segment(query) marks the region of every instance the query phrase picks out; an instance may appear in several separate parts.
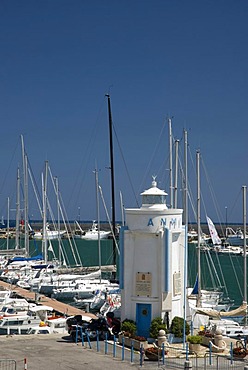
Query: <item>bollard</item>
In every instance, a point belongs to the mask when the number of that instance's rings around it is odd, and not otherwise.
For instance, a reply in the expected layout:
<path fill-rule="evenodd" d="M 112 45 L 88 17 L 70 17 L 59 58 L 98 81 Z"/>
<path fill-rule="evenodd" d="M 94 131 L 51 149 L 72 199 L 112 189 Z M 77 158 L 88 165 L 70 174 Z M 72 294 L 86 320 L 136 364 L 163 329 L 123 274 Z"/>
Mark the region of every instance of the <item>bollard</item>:
<path fill-rule="evenodd" d="M 24 370 L 27 370 L 27 360 L 28 359 L 24 358 Z"/>
<path fill-rule="evenodd" d="M 189 361 L 186 360 L 184 364 L 184 369 L 187 370 L 191 370 L 192 368 L 192 361 L 187 360 Z"/>

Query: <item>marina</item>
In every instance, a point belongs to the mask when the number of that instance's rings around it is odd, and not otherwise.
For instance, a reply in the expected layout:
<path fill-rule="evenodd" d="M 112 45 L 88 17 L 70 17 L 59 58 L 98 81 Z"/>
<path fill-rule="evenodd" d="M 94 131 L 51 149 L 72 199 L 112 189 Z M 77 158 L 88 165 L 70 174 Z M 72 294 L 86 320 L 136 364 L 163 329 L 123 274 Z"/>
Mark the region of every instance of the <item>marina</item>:
<path fill-rule="evenodd" d="M 90 317 L 95 318 L 95 315 L 86 312 L 82 310 L 67 304 L 48 297 L 44 295 L 29 291 L 25 289 L 23 289 L 17 286 L 13 286 L 9 284 L 2 281 L 0 281 L 0 287 L 1 287 L 6 290 L 11 289 L 16 296 L 24 298 L 30 302 L 40 304 L 47 305 L 53 308 L 55 312 L 59 313 L 59 314 L 68 316 L 81 315 L 83 314 Z"/>

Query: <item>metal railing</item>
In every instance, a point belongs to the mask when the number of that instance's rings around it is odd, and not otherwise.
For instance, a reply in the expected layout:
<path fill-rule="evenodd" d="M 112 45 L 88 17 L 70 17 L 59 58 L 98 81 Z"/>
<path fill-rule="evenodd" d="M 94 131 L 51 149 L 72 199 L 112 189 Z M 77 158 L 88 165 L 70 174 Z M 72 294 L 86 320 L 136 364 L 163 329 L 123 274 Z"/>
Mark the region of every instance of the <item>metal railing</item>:
<path fill-rule="evenodd" d="M 17 364 L 15 360 L 11 359 L 0 359 L 0 370 L 16 370 L 17 368 Z"/>
<path fill-rule="evenodd" d="M 129 348 L 124 346 L 124 342 L 119 343 L 116 337 L 109 339 L 107 333 L 105 340 L 97 333 L 93 341 L 87 332 L 84 333 L 80 327 L 79 327 L 76 334 L 76 343 L 94 350 L 103 354 L 112 356 L 121 360 L 122 361 L 127 361 L 141 367 L 149 368 L 174 369 L 179 369 L 190 370 L 194 369 L 198 370 L 243 370 L 245 366 L 248 366 L 248 360 L 244 359 L 235 359 L 233 356 L 232 350 L 227 354 L 218 354 L 211 351 L 211 346 L 205 354 L 200 354 L 189 351 L 187 343 L 185 349 L 171 346 L 162 346 L 161 356 L 158 356 L 158 361 L 149 361 L 145 355 L 145 350 L 141 344 L 140 350 L 135 350 L 132 344 L 132 340 Z"/>

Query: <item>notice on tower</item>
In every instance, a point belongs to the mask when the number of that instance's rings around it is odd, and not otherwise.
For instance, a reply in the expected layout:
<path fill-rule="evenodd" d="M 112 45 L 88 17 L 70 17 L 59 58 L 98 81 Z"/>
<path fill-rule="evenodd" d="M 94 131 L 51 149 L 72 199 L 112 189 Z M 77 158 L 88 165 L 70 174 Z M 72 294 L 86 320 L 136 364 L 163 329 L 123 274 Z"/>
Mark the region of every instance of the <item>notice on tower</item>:
<path fill-rule="evenodd" d="M 147 272 L 137 272 L 136 275 L 136 295 L 139 296 L 143 296 L 150 297 L 152 292 L 151 290 L 152 282 L 152 277 L 151 273 Z"/>
<path fill-rule="evenodd" d="M 174 288 L 173 290 L 174 296 L 182 294 L 181 293 L 181 277 L 180 272 L 175 273 L 173 275 L 173 288 Z"/>

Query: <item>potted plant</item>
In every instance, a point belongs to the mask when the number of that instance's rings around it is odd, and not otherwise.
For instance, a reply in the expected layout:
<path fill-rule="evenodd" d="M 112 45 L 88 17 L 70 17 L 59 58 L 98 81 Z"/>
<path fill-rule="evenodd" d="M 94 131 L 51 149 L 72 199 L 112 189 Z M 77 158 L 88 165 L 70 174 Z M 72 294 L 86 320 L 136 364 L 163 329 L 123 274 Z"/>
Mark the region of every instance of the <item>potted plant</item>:
<path fill-rule="evenodd" d="M 190 331 L 190 329 L 189 325 L 183 318 L 176 316 L 172 319 L 172 321 L 170 329 L 170 333 L 174 336 L 173 341 L 174 342 L 182 342 L 184 327 L 185 324 L 185 334 L 188 335 Z"/>
<path fill-rule="evenodd" d="M 147 341 L 145 337 L 136 335 L 136 324 L 133 320 L 127 319 L 126 319 L 122 322 L 121 327 L 121 332 L 119 335 L 119 343 L 124 343 L 125 346 L 129 347 L 133 346 L 134 349 L 139 350 L 141 346 L 145 349 L 147 346 Z"/>
<path fill-rule="evenodd" d="M 207 346 L 209 346 L 210 341 L 213 341 L 214 340 L 214 336 L 211 331 L 207 330 L 200 330 L 198 333 L 198 335 L 202 337 L 202 343 L 200 344 Z"/>
<path fill-rule="evenodd" d="M 190 335 L 187 338 L 188 343 L 189 341 L 189 350 L 195 352 L 196 352 L 200 351 L 201 347 L 202 340 L 202 336 L 198 335 Z"/>
<path fill-rule="evenodd" d="M 148 359 L 152 361 L 157 361 L 161 358 L 162 354 L 162 350 L 160 348 L 154 347 L 150 347 L 145 350 L 145 354 Z"/>
<path fill-rule="evenodd" d="M 150 337 L 156 339 L 157 339 L 159 331 L 160 330 L 162 329 L 163 330 L 167 333 L 168 333 L 168 330 L 166 324 L 162 321 L 161 317 L 156 317 L 151 321 L 150 330 Z"/>
<path fill-rule="evenodd" d="M 136 324 L 133 320 L 127 319 L 126 319 L 122 322 L 121 326 L 121 330 L 125 336 L 132 337 L 135 335 L 137 329 Z"/>

